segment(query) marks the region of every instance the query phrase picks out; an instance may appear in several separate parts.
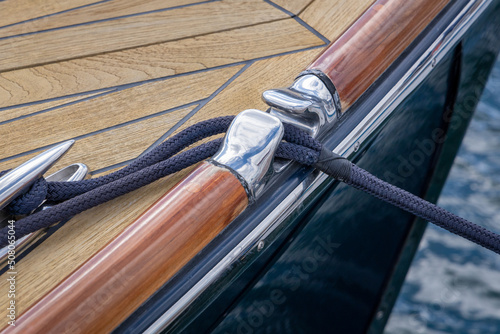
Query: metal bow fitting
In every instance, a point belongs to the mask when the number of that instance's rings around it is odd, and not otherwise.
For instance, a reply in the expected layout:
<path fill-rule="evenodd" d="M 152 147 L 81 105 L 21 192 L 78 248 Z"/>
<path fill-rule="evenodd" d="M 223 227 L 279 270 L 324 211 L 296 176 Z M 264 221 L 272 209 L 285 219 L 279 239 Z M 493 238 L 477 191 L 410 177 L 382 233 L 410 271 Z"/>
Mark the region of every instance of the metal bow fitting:
<path fill-rule="evenodd" d="M 38 155 L 2 176 L 0 179 L 0 228 L 6 227 L 10 220 L 14 220 L 15 217 L 9 214 L 4 208 L 17 197 L 29 190 L 33 183 L 38 179 L 49 169 L 70 149 L 75 140 L 69 140 L 51 148 Z M 84 179 L 87 175 L 88 169 L 86 165 L 78 163 L 67 166 L 45 178 L 48 181 L 56 181 L 60 182 L 69 181 L 76 181 Z M 37 231 L 16 240 L 15 245 L 16 254 L 19 254 L 43 235 L 46 231 Z M 9 247 L 5 247 L 0 250 L 0 266 L 3 266 L 7 258 Z M 42 203 L 35 211 L 44 209 L 48 207 L 47 203 Z"/>
<path fill-rule="evenodd" d="M 314 138 L 329 125 L 336 121 L 340 112 L 340 102 L 337 92 L 332 93 L 323 82 L 320 78 L 312 74 L 308 74 L 298 77 L 289 88 L 273 89 L 265 91 L 262 95 L 263 100 L 271 107 L 268 112 L 280 118 L 283 122 L 291 124 L 308 133 Z"/>

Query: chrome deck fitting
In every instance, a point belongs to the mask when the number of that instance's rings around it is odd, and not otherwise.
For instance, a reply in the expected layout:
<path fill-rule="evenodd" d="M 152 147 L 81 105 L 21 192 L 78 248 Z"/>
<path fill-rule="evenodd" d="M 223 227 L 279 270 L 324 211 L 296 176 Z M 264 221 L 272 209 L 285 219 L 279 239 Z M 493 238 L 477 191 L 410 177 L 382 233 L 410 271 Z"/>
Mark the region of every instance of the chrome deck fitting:
<path fill-rule="evenodd" d="M 284 128 L 281 120 L 274 116 L 265 112 L 253 109 L 249 109 L 244 111 L 237 115 L 231 124 L 227 132 L 221 147 L 211 160 L 217 165 L 221 165 L 228 168 L 242 180 L 245 185 L 250 200 L 258 196 L 265 183 L 266 175 L 270 174 L 270 170 L 276 150 L 283 137 L 284 132 Z"/>
<path fill-rule="evenodd" d="M 66 153 L 73 144 L 75 140 L 69 140 L 53 147 L 38 155 L 7 173 L 0 178 L 0 210 L 4 208 L 17 196 L 26 190 L 40 177 L 56 162 Z"/>
<path fill-rule="evenodd" d="M 309 133 L 311 136 L 316 137 L 327 125 L 332 124 L 336 121 L 340 112 L 340 101 L 337 93 L 332 94 L 320 78 L 313 74 L 306 74 L 297 78 L 293 84 L 288 88 L 266 90 L 262 95 L 263 100 L 271 107 L 267 112 L 281 119 L 283 122 L 291 124 Z"/>
<path fill-rule="evenodd" d="M 10 171 L 0 178 L 0 207 L 3 209 L 15 198 L 25 191 L 40 177 L 49 169 L 70 149 L 75 140 L 70 140 L 57 145 L 38 155 L 14 169 Z M 88 170 L 87 166 L 81 163 L 77 163 L 68 166 L 46 177 L 46 181 L 51 182 L 79 181 L 83 179 L 87 176 Z M 47 228 L 27 235 L 15 241 L 15 253 L 19 255 L 46 233 Z M 9 220 L 14 220 L 15 217 L 11 215 L 4 210 L 0 210 L 0 227 L 6 226 Z M 9 246 L 0 249 L 0 269 L 4 266 L 8 256 Z M 46 203 L 40 206 L 36 211 L 43 210 L 51 206 Z"/>

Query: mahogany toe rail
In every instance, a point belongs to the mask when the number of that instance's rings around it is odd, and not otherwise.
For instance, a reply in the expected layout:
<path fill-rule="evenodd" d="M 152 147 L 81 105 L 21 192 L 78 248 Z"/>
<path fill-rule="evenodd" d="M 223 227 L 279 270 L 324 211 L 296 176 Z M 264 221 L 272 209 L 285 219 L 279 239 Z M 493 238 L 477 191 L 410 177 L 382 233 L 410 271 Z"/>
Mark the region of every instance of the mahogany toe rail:
<path fill-rule="evenodd" d="M 309 66 L 307 70 L 318 70 L 327 75 L 335 86 L 339 94 L 343 111 L 352 105 L 401 54 L 415 39 L 450 1 L 446 0 L 378 0 L 338 39 L 334 42 Z"/>
<path fill-rule="evenodd" d="M 236 177 L 227 170 L 208 163 L 204 163 L 173 188 L 119 235 L 33 306 L 20 316 L 15 327 L 7 327 L 3 333 L 97 333 L 110 332 L 157 290 L 221 231 L 231 221 L 246 208 L 248 201 L 245 190 Z"/>

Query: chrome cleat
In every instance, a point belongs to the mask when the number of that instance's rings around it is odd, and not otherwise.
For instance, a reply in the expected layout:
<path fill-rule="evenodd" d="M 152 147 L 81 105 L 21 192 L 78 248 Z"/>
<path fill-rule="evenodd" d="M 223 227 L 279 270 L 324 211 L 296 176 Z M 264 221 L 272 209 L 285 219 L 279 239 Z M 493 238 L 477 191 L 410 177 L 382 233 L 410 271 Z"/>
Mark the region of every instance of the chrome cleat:
<path fill-rule="evenodd" d="M 0 178 L 0 210 L 4 208 L 16 197 L 25 191 L 66 153 L 73 144 L 75 140 L 70 140 L 57 145 L 42 153 L 10 171 Z"/>
<path fill-rule="evenodd" d="M 20 166 L 10 171 L 0 178 L 0 199 L 1 207 L 4 208 L 15 198 L 24 192 L 56 162 L 66 153 L 73 144 L 75 140 L 70 140 L 55 146 L 33 158 Z M 51 182 L 79 181 L 85 178 L 88 173 L 88 169 L 86 165 L 78 163 L 68 166 L 46 177 L 46 181 Z M 15 250 L 18 255 L 38 240 L 46 233 L 46 229 L 29 234 L 15 241 Z M 15 217 L 9 214 L 4 210 L 0 210 L 0 228 L 6 226 L 10 220 L 14 220 Z M 9 249 L 7 245 L 6 247 L 0 249 L 0 268 L 4 266 L 7 259 Z M 43 210 L 50 207 L 47 203 L 43 203 L 35 211 Z"/>
<path fill-rule="evenodd" d="M 271 107 L 267 112 L 278 117 L 285 123 L 291 124 L 307 132 L 313 137 L 317 137 L 322 130 L 326 126 L 335 122 L 340 112 L 339 107 L 338 94 L 332 94 L 320 78 L 312 74 L 307 74 L 297 78 L 293 84 L 288 88 L 267 90 L 262 95 L 263 100 Z"/>
<path fill-rule="evenodd" d="M 229 169 L 243 181 L 250 200 L 258 197 L 266 181 L 266 177 L 272 173 L 271 167 L 276 150 L 282 139 L 284 132 L 284 128 L 282 122 L 276 117 L 265 112 L 253 109 L 249 109 L 242 112 L 235 117 L 228 130 L 219 151 L 215 154 L 211 160 L 215 164 L 224 166 Z"/>

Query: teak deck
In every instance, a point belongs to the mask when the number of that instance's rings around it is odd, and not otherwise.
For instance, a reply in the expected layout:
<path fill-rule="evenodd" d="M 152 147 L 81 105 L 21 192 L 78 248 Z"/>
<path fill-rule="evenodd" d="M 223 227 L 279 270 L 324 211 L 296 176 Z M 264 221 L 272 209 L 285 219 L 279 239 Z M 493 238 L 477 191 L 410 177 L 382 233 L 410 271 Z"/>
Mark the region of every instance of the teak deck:
<path fill-rule="evenodd" d="M 223 115 L 236 114 L 248 108 L 267 109 L 260 97 L 264 90 L 288 85 L 321 51 L 329 42 L 336 39 L 372 4 L 374 0 L 276 0 L 272 1 L 252 0 L 203 1 L 189 0 L 120 1 L 114 0 L 67 0 L 49 1 L 8 0 L 0 2 L 0 105 L 0 170 L 11 168 L 25 161 L 51 145 L 72 138 L 77 143 L 51 171 L 75 162 L 88 164 L 93 177 L 115 170 L 178 131 L 201 120 Z M 179 179 L 185 172 L 161 180 L 151 185 L 79 215 L 57 228 L 17 264 L 16 298 L 18 315 L 41 297 L 127 226 Z M 5 273 L 0 279 L 0 308 L 5 309 L 7 301 L 7 284 Z"/>

